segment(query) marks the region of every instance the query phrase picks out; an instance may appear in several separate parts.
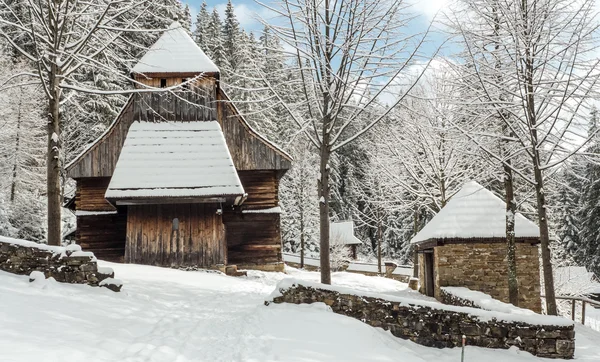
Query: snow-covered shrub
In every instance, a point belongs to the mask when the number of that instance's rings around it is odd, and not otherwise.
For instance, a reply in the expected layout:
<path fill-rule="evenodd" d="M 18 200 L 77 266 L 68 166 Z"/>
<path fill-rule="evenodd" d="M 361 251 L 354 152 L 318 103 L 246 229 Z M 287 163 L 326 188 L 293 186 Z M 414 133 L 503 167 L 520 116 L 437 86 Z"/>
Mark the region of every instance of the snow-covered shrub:
<path fill-rule="evenodd" d="M 330 251 L 331 271 L 338 271 L 345 270 L 348 266 L 350 262 L 351 255 L 350 254 L 350 250 L 348 246 L 344 244 L 341 237 L 334 237 L 330 239 Z"/>

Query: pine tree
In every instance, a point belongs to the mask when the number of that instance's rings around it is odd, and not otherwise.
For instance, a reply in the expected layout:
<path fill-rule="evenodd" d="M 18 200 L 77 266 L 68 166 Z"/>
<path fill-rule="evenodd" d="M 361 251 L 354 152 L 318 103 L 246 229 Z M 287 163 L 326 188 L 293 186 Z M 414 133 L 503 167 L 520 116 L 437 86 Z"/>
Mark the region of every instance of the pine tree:
<path fill-rule="evenodd" d="M 585 167 L 585 180 L 583 183 L 581 199 L 581 209 L 579 216 L 581 223 L 581 228 L 579 246 L 575 252 L 576 261 L 585 266 L 598 277 L 600 277 L 600 233 L 597 232 L 600 228 L 600 192 L 600 157 L 600 140 L 597 134 L 597 128 L 599 125 L 599 118 L 598 111 L 595 107 L 591 112 L 590 127 L 590 134 L 596 134 L 590 143 L 586 150 L 587 154 L 591 155 Z"/>
<path fill-rule="evenodd" d="M 192 18 L 189 6 L 190 5 L 186 4 L 182 11 L 182 17 L 180 21 L 180 23 L 184 29 L 186 29 L 188 33 L 191 33 L 192 23 Z"/>
<path fill-rule="evenodd" d="M 210 53 L 207 47 L 208 41 L 208 31 L 210 19 L 211 19 L 206 2 L 204 0 L 197 15 L 195 25 L 195 29 L 193 35 L 195 41 L 206 54 Z"/>
<path fill-rule="evenodd" d="M 234 12 L 234 9 L 231 0 L 228 0 L 225 11 L 225 17 L 222 28 L 222 33 L 223 49 L 231 70 L 235 71 L 240 63 L 239 60 L 240 41 L 241 33 L 239 23 Z"/>
<path fill-rule="evenodd" d="M 213 9 L 213 11 L 209 21 L 206 33 L 207 35 L 205 44 L 207 50 L 207 54 L 217 66 L 223 74 L 225 72 L 230 68 L 223 44 L 222 34 L 221 30 L 223 26 L 217 9 Z"/>

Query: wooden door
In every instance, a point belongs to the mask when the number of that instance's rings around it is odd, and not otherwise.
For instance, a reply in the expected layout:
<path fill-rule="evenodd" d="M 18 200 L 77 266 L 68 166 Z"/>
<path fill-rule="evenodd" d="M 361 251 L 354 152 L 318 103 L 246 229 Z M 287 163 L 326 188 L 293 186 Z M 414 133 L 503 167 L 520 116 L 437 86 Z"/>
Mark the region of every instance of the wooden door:
<path fill-rule="evenodd" d="M 434 269 L 433 254 L 433 250 L 429 251 L 429 250 L 424 253 L 424 267 L 425 273 L 424 277 L 425 281 L 425 291 L 427 296 L 434 297 Z"/>

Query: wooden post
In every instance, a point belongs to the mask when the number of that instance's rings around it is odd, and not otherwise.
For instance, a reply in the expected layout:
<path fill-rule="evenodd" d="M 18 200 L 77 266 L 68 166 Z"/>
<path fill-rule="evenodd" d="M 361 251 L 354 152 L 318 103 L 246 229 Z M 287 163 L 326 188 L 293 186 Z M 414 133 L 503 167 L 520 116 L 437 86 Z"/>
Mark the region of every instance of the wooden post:
<path fill-rule="evenodd" d="M 572 301 L 571 311 L 572 317 L 573 322 L 575 319 L 575 304 L 576 302 L 574 298 Z"/>
<path fill-rule="evenodd" d="M 418 247 L 416 244 L 413 249 L 413 276 L 414 278 L 418 278 L 419 276 L 419 262 L 418 251 Z"/>
<path fill-rule="evenodd" d="M 462 335 L 462 343 L 461 358 L 461 362 L 464 362 L 465 350 L 466 340 L 466 336 L 464 335 Z"/>
<path fill-rule="evenodd" d="M 584 301 L 582 301 L 582 325 L 585 325 L 585 316 L 586 302 Z"/>

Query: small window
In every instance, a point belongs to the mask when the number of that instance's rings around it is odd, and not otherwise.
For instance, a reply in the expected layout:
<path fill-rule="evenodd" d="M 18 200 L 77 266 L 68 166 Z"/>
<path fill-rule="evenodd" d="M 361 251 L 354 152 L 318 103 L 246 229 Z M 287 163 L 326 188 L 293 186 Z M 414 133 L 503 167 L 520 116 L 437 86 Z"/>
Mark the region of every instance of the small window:
<path fill-rule="evenodd" d="M 160 87 L 162 88 L 166 88 L 167 86 L 167 80 L 164 78 L 163 77 L 160 81 Z"/>
<path fill-rule="evenodd" d="M 178 218 L 174 218 L 173 221 L 172 226 L 172 230 L 175 231 L 179 230 L 179 222 Z"/>

